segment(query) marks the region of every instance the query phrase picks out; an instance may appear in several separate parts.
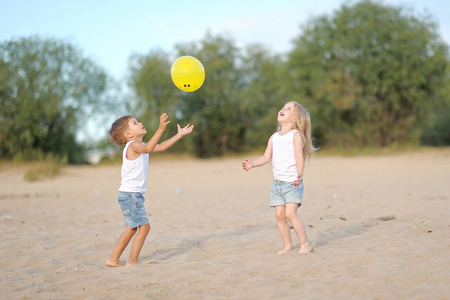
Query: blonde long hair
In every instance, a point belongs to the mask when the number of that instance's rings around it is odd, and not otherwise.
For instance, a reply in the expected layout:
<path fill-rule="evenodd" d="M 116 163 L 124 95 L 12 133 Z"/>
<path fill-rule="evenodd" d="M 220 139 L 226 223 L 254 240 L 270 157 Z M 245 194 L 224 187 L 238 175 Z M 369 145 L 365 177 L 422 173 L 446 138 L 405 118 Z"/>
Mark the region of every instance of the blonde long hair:
<path fill-rule="evenodd" d="M 304 160 L 308 159 L 309 160 L 317 149 L 313 144 L 311 120 L 309 113 L 306 108 L 294 101 L 287 102 L 294 104 L 295 119 L 293 123 L 293 129 L 298 130 L 302 138 L 304 145 Z M 281 124 L 278 124 L 277 130 L 280 131 L 282 126 Z"/>

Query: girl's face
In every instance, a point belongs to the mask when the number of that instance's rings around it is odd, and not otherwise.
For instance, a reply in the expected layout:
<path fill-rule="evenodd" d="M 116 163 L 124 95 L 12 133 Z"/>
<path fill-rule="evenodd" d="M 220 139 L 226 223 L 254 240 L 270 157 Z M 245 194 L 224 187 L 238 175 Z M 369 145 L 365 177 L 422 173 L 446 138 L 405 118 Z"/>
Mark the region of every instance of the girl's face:
<path fill-rule="evenodd" d="M 135 137 L 143 137 L 147 132 L 144 126 L 141 122 L 139 122 L 134 118 L 130 118 L 128 122 L 128 131 Z"/>
<path fill-rule="evenodd" d="M 290 102 L 286 104 L 285 105 L 278 113 L 278 117 L 277 119 L 280 124 L 285 125 L 291 123 L 293 123 L 295 115 L 294 110 L 295 108 L 293 103 Z"/>

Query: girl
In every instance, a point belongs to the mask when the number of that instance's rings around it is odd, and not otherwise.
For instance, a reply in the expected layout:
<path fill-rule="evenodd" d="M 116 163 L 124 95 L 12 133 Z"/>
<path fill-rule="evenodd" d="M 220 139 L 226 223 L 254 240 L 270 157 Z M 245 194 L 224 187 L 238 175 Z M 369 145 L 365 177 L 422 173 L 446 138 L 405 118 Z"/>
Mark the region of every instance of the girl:
<path fill-rule="evenodd" d="M 270 199 L 270 206 L 275 208 L 276 217 L 279 231 L 285 247 L 277 253 L 282 254 L 293 249 L 290 233 L 290 227 L 287 221 L 291 224 L 300 241 L 301 245 L 299 253 L 307 253 L 313 251 L 309 243 L 304 226 L 297 214 L 297 209 L 301 204 L 303 193 L 303 179 L 304 161 L 310 158 L 317 149 L 313 146 L 311 132 L 311 122 L 309 114 L 306 109 L 296 102 L 290 100 L 278 113 L 278 125 L 277 132 L 270 137 L 264 154 L 252 161 L 245 159 L 242 164 L 244 170 L 247 171 L 254 167 L 258 167 L 267 164 L 272 158 L 272 166 L 274 179 L 271 190 Z"/>

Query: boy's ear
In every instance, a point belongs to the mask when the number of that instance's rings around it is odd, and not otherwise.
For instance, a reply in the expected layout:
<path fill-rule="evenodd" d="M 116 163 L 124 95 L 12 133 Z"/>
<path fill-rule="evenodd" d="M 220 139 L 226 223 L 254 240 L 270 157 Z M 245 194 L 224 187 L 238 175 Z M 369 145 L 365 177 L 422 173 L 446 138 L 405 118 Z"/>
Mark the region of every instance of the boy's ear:
<path fill-rule="evenodd" d="M 133 136 L 133 135 L 130 131 L 126 130 L 125 132 L 124 130 L 124 134 L 126 138 L 132 138 Z"/>

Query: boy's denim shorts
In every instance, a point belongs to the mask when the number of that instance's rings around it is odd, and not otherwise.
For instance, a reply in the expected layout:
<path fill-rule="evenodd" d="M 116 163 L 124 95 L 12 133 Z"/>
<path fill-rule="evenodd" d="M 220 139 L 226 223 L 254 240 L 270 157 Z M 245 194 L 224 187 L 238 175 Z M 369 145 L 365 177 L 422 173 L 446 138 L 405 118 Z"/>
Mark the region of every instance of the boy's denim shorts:
<path fill-rule="evenodd" d="M 145 200 L 142 194 L 137 192 L 123 192 L 119 191 L 118 196 L 118 201 L 122 211 L 124 219 L 125 224 L 131 228 L 135 228 L 139 226 L 144 225 L 149 223 L 149 221 L 144 205 Z"/>
<path fill-rule="evenodd" d="M 299 186 L 295 187 L 293 182 L 286 182 L 274 180 L 271 188 L 270 197 L 270 207 L 279 206 L 284 206 L 288 203 L 297 203 L 299 207 L 302 201 L 303 193 L 303 182 L 301 182 Z"/>

